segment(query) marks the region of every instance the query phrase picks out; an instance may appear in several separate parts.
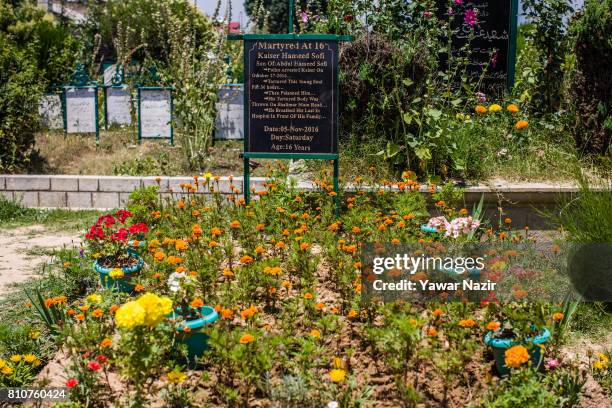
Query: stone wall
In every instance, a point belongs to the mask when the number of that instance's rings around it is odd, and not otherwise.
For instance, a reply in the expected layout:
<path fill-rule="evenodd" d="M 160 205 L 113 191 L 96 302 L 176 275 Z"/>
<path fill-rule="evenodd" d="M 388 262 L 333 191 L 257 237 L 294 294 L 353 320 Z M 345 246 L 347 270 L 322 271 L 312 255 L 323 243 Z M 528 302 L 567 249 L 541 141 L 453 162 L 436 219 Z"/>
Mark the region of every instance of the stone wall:
<path fill-rule="evenodd" d="M 21 202 L 27 207 L 85 209 L 110 209 L 122 207 L 128 199 L 130 192 L 142 186 L 160 185 L 159 195 L 182 194 L 181 184 L 193 183 L 193 177 L 159 177 L 159 184 L 156 177 L 97 176 L 57 175 L 0 175 L 0 193 L 10 200 Z M 540 229 L 548 227 L 539 212 L 554 209 L 561 197 L 577 192 L 577 187 L 570 185 L 557 185 L 538 183 L 497 183 L 499 184 L 467 186 L 464 205 L 470 212 L 484 194 L 486 217 L 492 225 L 496 225 L 501 218 L 509 217 L 513 219 L 512 227 L 519 228 L 527 227 Z M 219 179 L 218 188 L 222 194 L 232 194 L 231 184 L 241 193 L 243 185 L 242 177 L 234 177 L 232 184 L 227 176 Z M 251 177 L 251 190 L 264 190 L 265 178 Z M 308 191 L 315 190 L 311 183 L 299 182 L 296 188 Z M 435 206 L 431 205 L 431 210 L 435 214 Z M 500 217 L 500 208 L 504 211 Z M 426 193 L 425 186 L 421 192 Z M 206 193 L 200 190 L 200 195 Z"/>

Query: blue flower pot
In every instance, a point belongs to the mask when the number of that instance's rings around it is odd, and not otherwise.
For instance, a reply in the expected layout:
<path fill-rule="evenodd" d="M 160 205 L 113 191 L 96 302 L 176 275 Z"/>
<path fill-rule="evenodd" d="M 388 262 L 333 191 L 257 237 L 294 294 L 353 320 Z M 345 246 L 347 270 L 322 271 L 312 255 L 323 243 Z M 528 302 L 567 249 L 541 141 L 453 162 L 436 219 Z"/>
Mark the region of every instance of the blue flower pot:
<path fill-rule="evenodd" d="M 434 234 L 440 233 L 439 232 L 436 228 L 430 227 L 426 224 L 422 224 L 420 229 L 421 229 L 422 232 Z"/>
<path fill-rule="evenodd" d="M 489 346 L 492 347 L 496 368 L 498 372 L 502 377 L 510 373 L 510 368 L 505 365 L 505 351 L 513 346 L 521 344 L 521 343 L 508 338 L 494 338 L 491 330 L 485 336 L 484 343 Z M 533 367 L 539 368 L 540 361 L 542 353 L 542 348 L 537 346 L 547 343 L 550 340 L 551 334 L 547 328 L 543 328 L 539 335 L 526 340 L 524 343 L 535 345 L 529 351 L 531 362 Z"/>
<path fill-rule="evenodd" d="M 133 251 L 127 251 L 131 256 L 138 259 L 137 263 L 132 266 L 121 268 L 124 274 L 123 278 L 114 279 L 109 276 L 109 273 L 115 268 L 109 268 L 103 267 L 100 263 L 100 261 L 106 258 L 97 259 L 93 265 L 94 269 L 100 276 L 102 286 L 116 292 L 131 293 L 134 289 L 135 285 L 130 283 L 132 277 L 138 274 L 138 273 L 142 268 L 144 264 L 143 258 Z"/>
<path fill-rule="evenodd" d="M 209 349 L 208 341 L 209 337 L 206 333 L 201 332 L 203 328 L 214 323 L 219 317 L 218 313 L 212 306 L 204 306 L 198 309 L 202 315 L 202 317 L 197 319 L 185 321 L 177 322 L 175 327 L 178 332 L 177 341 L 181 344 L 187 345 L 188 355 L 189 362 L 194 362 L 196 357 L 199 358 Z M 173 312 L 167 317 L 172 318 L 180 317 L 177 312 Z M 185 327 L 189 327 L 190 331 L 185 333 L 184 329 Z"/>

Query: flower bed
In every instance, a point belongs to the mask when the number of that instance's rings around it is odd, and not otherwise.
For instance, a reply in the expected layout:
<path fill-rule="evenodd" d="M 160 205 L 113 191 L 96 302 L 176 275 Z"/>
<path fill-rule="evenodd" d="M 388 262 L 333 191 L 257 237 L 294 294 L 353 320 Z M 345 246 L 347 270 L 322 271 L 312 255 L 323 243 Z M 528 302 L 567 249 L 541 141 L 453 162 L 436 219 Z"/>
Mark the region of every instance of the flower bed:
<path fill-rule="evenodd" d="M 143 200 L 115 214 L 104 216 L 87 232 L 89 245 L 83 254 L 85 268 L 94 259 L 127 251 L 128 246 L 145 261 L 141 272 L 127 277 L 133 293 L 114 291 L 112 287 L 95 286 L 83 297 L 46 293 L 47 299 L 32 299 L 47 326 L 38 329 L 50 333 L 68 356 L 65 377 L 73 401 L 101 404 L 116 400 L 122 406 L 187 406 L 197 401 L 212 406 L 278 404 L 282 406 L 410 406 L 421 402 L 432 405 L 464 406 L 469 403 L 502 403 L 508 396 L 508 385 L 521 375 L 533 388 L 521 392 L 519 401 L 532 402 L 533 393 L 555 405 L 578 395 L 581 387 L 569 387 L 578 370 L 557 353 L 569 315 L 567 305 L 482 302 L 411 303 L 399 301 L 362 303 L 360 248 L 364 242 L 409 243 L 462 240 L 501 242 L 509 244 L 530 238 L 528 231 L 510 232 L 508 218 L 498 226 L 479 225 L 479 212 L 456 207 L 456 192 L 431 186 L 431 196 L 443 218 L 432 219 L 426 208 L 426 201 L 412 175 L 406 173 L 398 194 L 357 192 L 342 198 L 341 218 L 334 218 L 334 198 L 329 180 L 319 180 L 320 191 L 308 194 L 296 191 L 279 182 L 270 182 L 264 190 L 254 192 L 259 199 L 247 207 L 241 197 L 221 197 L 215 177 L 195 178 L 173 201 Z M 518 348 L 508 348 L 504 359 L 510 373 L 508 379 L 492 378 L 494 361 L 483 337 L 490 332 L 490 336 L 513 339 Z M 550 342 L 540 350 L 546 369 L 540 374 L 529 358 L 533 333 L 547 328 L 552 332 Z M 13 373 L 25 363 L 2 360 L 2 385 L 21 384 Z M 198 189 L 213 190 L 212 201 L 192 193 Z M 119 375 L 126 387 L 119 389 L 108 378 Z M 195 341 L 198 350 L 194 353 L 189 338 L 202 333 Z M 424 223 L 435 229 L 434 233 L 420 230 Z M 129 234 L 144 233 L 136 243 Z M 609 362 L 600 358 L 602 371 Z M 563 391 L 555 385 L 565 380 Z"/>

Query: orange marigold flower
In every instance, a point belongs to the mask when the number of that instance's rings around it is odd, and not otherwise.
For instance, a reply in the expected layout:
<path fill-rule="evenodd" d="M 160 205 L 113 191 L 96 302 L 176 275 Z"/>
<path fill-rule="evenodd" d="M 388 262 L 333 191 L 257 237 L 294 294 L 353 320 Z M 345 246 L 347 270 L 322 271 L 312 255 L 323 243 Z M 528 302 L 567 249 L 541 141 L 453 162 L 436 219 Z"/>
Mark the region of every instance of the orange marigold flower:
<path fill-rule="evenodd" d="M 105 338 L 101 341 L 100 346 L 103 348 L 110 347 L 112 344 L 112 340 L 109 338 Z"/>
<path fill-rule="evenodd" d="M 102 317 L 104 312 L 103 311 L 102 309 L 98 308 L 92 312 L 92 316 L 96 317 L 97 318 Z"/>
<path fill-rule="evenodd" d="M 304 251 L 308 249 L 310 246 L 311 245 L 305 242 L 304 242 L 300 244 L 300 250 Z"/>
<path fill-rule="evenodd" d="M 188 249 L 188 243 L 182 240 L 176 240 L 175 243 L 175 249 L 178 251 L 183 251 Z"/>
<path fill-rule="evenodd" d="M 218 243 L 216 241 L 212 240 L 210 242 L 209 240 L 208 247 L 210 248 L 214 248 L 218 246 Z"/>
<path fill-rule="evenodd" d="M 486 330 L 494 331 L 498 330 L 501 326 L 500 322 L 492 321 L 488 323 L 486 327 L 488 329 Z"/>
<path fill-rule="evenodd" d="M 154 255 L 154 259 L 159 262 L 160 262 L 165 258 L 165 254 L 162 252 L 155 252 Z"/>
<path fill-rule="evenodd" d="M 200 225 L 198 224 L 196 224 L 192 226 L 192 231 L 193 235 L 197 237 L 202 235 L 203 231 Z"/>
<path fill-rule="evenodd" d="M 191 305 L 191 307 L 195 308 L 199 308 L 205 305 L 202 299 L 198 298 L 197 298 L 193 300 L 192 301 L 190 305 Z"/>
<path fill-rule="evenodd" d="M 505 225 L 506 224 L 510 224 L 512 223 L 512 219 L 508 217 L 507 216 L 504 220 Z"/>
<path fill-rule="evenodd" d="M 278 249 L 282 249 L 285 248 L 286 244 L 282 241 L 280 241 L 274 246 Z"/>
<path fill-rule="evenodd" d="M 321 334 L 319 330 L 317 329 L 312 329 L 310 332 L 310 336 L 314 337 L 315 338 L 320 338 Z"/>
<path fill-rule="evenodd" d="M 229 267 L 225 267 L 223 271 L 223 276 L 229 277 L 233 277 L 234 275 L 234 274 Z"/>
<path fill-rule="evenodd" d="M 215 227 L 211 229 L 211 233 L 213 236 L 217 236 L 222 234 L 223 231 L 219 228 Z"/>
<path fill-rule="evenodd" d="M 358 234 L 362 231 L 361 230 L 359 227 L 355 226 L 354 226 L 351 231 L 353 232 L 351 233 Z"/>
<path fill-rule="evenodd" d="M 322 311 L 326 308 L 325 307 L 324 303 L 316 303 L 314 307 L 316 308 L 314 309 L 318 311 Z"/>
<path fill-rule="evenodd" d="M 554 321 L 559 322 L 563 319 L 564 315 L 564 314 L 560 312 L 555 312 L 552 317 Z"/>
<path fill-rule="evenodd" d="M 78 321 L 83 321 L 85 319 L 85 315 L 81 313 L 81 314 L 76 315 L 75 318 Z"/>
<path fill-rule="evenodd" d="M 230 223 L 230 228 L 235 229 L 239 228 L 241 224 L 240 223 L 238 220 L 235 220 Z"/>
<path fill-rule="evenodd" d="M 226 309 L 228 308 L 221 310 L 221 315 L 222 319 L 230 319 L 233 315 L 233 311 L 230 309 Z"/>
<path fill-rule="evenodd" d="M 109 313 L 113 314 L 115 312 L 119 309 L 120 306 L 118 305 L 112 305 L 109 309 Z"/>
<path fill-rule="evenodd" d="M 511 104 L 507 106 L 506 110 L 511 113 L 517 113 L 519 111 L 519 107 L 515 104 Z"/>
<path fill-rule="evenodd" d="M 311 293 L 307 292 L 308 293 L 305 293 L 303 297 L 305 298 L 303 299 L 310 300 L 314 297 L 313 296 Z"/>
<path fill-rule="evenodd" d="M 468 210 L 465 208 L 461 208 L 463 209 L 460 209 L 459 213 L 461 216 L 465 216 L 468 215 Z"/>
<path fill-rule="evenodd" d="M 353 319 L 353 318 L 357 317 L 358 313 L 356 310 L 352 309 L 348 312 L 347 316 L 349 319 Z"/>
<path fill-rule="evenodd" d="M 240 259 L 240 262 L 244 264 L 248 264 L 253 262 L 253 258 L 251 256 L 247 255 L 243 255 Z"/>
<path fill-rule="evenodd" d="M 136 292 L 140 292 L 144 291 L 145 287 L 144 286 L 140 284 L 136 284 L 134 288 L 135 293 Z"/>
<path fill-rule="evenodd" d="M 438 317 L 442 315 L 443 313 L 444 312 L 440 309 L 438 308 L 436 309 L 432 312 L 433 316 Z"/>
<path fill-rule="evenodd" d="M 248 308 L 241 311 L 241 317 L 245 320 L 249 318 L 254 316 L 257 311 L 257 308 L 254 306 L 252 306 Z"/>
<path fill-rule="evenodd" d="M 260 223 L 259 222 L 256 226 L 256 229 L 259 231 L 263 231 L 264 229 L 264 224 Z"/>
<path fill-rule="evenodd" d="M 248 344 L 254 341 L 255 341 L 255 337 L 252 335 L 248 333 L 243 335 L 242 335 L 239 340 L 240 344 Z"/>
<path fill-rule="evenodd" d="M 438 331 L 433 327 L 429 327 L 427 330 L 427 336 L 432 337 L 436 337 L 438 335 Z"/>
<path fill-rule="evenodd" d="M 289 281 L 286 280 L 281 282 L 281 286 L 282 286 L 288 289 L 292 286 L 290 281 Z"/>
<path fill-rule="evenodd" d="M 265 252 L 265 248 L 262 247 L 262 246 L 258 246 L 255 248 L 255 252 L 258 254 L 261 254 Z"/>
<path fill-rule="evenodd" d="M 185 207 L 185 202 L 183 200 L 179 200 L 177 203 L 177 208 L 182 209 Z"/>
<path fill-rule="evenodd" d="M 460 320 L 458 324 L 461 327 L 473 327 L 477 324 L 476 323 L 473 319 L 463 319 L 465 320 Z"/>
<path fill-rule="evenodd" d="M 481 114 L 483 114 L 487 112 L 487 108 L 481 105 L 477 105 L 475 108 L 475 112 Z"/>
<path fill-rule="evenodd" d="M 527 350 L 524 346 L 520 345 L 515 346 L 511 347 L 505 351 L 505 359 L 504 359 L 506 366 L 514 368 L 518 368 L 523 364 L 529 361 L 529 354 Z"/>
<path fill-rule="evenodd" d="M 516 122 L 515 127 L 517 130 L 521 130 L 527 127 L 528 126 L 528 122 L 524 120 L 519 120 L 521 121 Z"/>

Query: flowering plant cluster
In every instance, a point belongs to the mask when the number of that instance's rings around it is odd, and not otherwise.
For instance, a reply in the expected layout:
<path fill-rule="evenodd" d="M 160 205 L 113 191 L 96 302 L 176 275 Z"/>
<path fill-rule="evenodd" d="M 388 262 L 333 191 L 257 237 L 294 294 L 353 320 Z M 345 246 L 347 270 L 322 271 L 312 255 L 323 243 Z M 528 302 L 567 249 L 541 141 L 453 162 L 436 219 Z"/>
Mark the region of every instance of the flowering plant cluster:
<path fill-rule="evenodd" d="M 113 214 L 107 214 L 99 217 L 95 223 L 91 226 L 85 236 L 87 245 L 90 253 L 93 258 L 98 258 L 103 257 L 112 258 L 116 260 L 128 257 L 127 250 L 130 246 L 138 247 L 138 238 L 142 237 L 148 230 L 147 224 L 141 223 L 136 223 L 128 226 L 128 221 L 132 214 L 126 210 L 122 209 Z"/>

